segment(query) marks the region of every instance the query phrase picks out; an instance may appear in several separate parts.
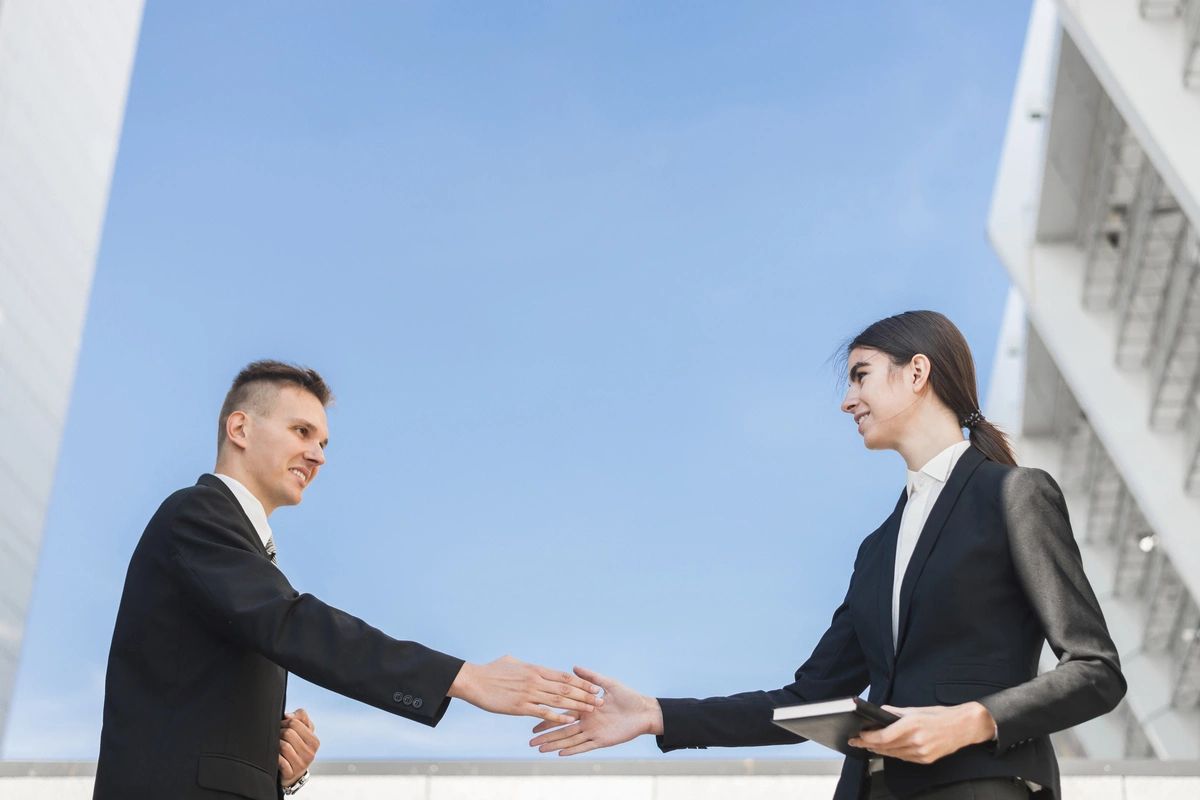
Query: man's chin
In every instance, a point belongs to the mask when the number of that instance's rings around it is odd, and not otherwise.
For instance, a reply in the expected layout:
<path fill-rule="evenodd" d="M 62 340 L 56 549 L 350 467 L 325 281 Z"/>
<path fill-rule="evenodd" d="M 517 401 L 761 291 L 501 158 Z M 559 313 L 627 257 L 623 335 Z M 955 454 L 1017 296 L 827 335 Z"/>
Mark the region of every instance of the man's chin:
<path fill-rule="evenodd" d="M 280 493 L 280 495 L 277 499 L 277 507 L 300 505 L 303 498 L 303 489 L 298 489 L 290 487 L 285 491 Z"/>

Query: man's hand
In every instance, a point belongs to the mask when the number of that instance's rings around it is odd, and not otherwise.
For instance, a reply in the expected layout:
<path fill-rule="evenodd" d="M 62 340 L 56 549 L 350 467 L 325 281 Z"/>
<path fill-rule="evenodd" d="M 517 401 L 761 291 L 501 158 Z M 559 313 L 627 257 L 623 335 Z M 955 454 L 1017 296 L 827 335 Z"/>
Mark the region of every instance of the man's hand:
<path fill-rule="evenodd" d="M 313 761 L 320 744 L 315 734 L 315 726 L 305 709 L 298 709 L 293 713 L 286 713 L 282 722 L 279 751 L 279 766 L 281 783 L 285 786 L 291 786 L 306 772 Z"/>
<path fill-rule="evenodd" d="M 878 730 L 862 732 L 859 737 L 848 740 L 850 745 L 863 748 L 877 754 L 921 764 L 929 764 L 966 746 L 991 741 L 996 733 L 995 722 L 986 708 L 976 701 L 956 706 L 940 706 L 913 708 L 898 708 L 884 705 L 884 709 L 900 716 L 900 720 Z"/>
<path fill-rule="evenodd" d="M 576 666 L 575 674 L 604 688 L 604 705 L 571 724 L 551 730 L 561 723 L 554 721 L 542 722 L 533 729 L 533 733 L 543 733 L 530 742 L 530 746 L 537 746 L 540 752 L 559 751 L 559 756 L 569 756 L 623 743 L 643 734 L 663 734 L 663 720 L 661 708 L 656 699 L 643 696 L 615 680 Z"/>
<path fill-rule="evenodd" d="M 605 702 L 598 697 L 599 687 L 569 673 L 525 663 L 508 655 L 484 665 L 465 663 L 448 691 L 450 697 L 459 698 L 489 712 L 518 716 L 530 716 L 560 724 L 574 721 L 577 717 L 559 713 L 554 709 L 564 709 L 579 713 L 588 712 Z"/>

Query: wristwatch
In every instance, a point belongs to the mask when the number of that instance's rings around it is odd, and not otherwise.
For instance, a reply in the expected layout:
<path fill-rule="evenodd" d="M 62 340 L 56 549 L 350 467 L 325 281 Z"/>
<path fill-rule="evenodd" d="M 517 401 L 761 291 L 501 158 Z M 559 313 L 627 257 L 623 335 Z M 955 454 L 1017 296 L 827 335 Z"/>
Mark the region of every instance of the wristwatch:
<path fill-rule="evenodd" d="M 309 780 L 309 773 L 308 770 L 294 783 L 292 785 L 283 787 L 282 791 L 284 795 L 289 796 L 298 792 Z"/>

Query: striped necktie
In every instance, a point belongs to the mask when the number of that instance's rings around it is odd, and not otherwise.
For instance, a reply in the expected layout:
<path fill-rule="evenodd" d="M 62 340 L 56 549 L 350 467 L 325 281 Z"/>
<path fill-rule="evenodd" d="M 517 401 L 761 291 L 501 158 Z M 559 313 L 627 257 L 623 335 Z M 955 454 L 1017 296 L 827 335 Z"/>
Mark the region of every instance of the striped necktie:
<path fill-rule="evenodd" d="M 265 545 L 266 551 L 272 564 L 277 566 L 276 546 L 273 540 L 273 536 L 269 535 Z"/>

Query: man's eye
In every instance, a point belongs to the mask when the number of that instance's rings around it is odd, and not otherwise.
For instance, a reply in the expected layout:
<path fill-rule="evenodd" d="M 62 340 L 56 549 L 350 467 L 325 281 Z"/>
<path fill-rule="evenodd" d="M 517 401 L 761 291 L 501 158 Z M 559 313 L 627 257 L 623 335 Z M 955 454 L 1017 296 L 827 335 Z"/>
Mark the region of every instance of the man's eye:
<path fill-rule="evenodd" d="M 296 429 L 302 436 L 306 436 L 307 434 L 307 429 L 303 427 L 297 427 Z"/>

